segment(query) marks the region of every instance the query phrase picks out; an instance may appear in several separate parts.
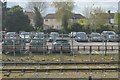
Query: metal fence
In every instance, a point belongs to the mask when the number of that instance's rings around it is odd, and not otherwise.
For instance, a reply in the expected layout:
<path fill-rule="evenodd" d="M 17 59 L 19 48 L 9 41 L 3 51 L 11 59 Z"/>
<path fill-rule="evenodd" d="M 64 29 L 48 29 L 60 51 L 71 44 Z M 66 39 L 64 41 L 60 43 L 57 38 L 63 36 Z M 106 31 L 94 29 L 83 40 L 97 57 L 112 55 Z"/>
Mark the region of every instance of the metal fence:
<path fill-rule="evenodd" d="M 37 39 L 43 39 L 43 44 L 41 45 L 38 44 L 38 45 L 31 46 L 31 42 L 34 38 L 35 40 L 36 35 L 25 35 L 21 36 L 18 34 L 14 35 L 9 36 L 3 35 L 2 36 L 2 40 L 0 41 L 4 41 L 2 43 L 2 52 L 6 54 L 11 53 L 11 52 L 14 53 L 14 57 L 18 52 L 23 54 L 27 54 L 31 55 L 33 53 L 43 54 L 44 55 L 49 54 L 53 54 L 54 48 L 53 49 L 54 41 L 56 40 L 55 38 L 54 40 L 55 36 L 51 42 L 50 40 L 49 42 L 50 38 L 49 34 L 45 34 L 38 36 L 37 35 Z M 117 53 L 119 49 L 120 46 L 116 45 L 107 45 L 107 42 L 103 41 L 99 43 L 102 43 L 102 45 L 94 45 L 96 44 L 85 45 L 85 43 L 83 42 L 76 42 L 74 37 L 71 38 L 69 35 L 70 34 L 60 34 L 58 38 L 59 38 L 63 39 L 68 40 L 69 44 L 70 44 L 69 49 L 69 50 L 70 51 L 66 52 L 63 50 L 67 47 L 60 46 L 59 49 L 60 54 L 64 54 L 65 53 L 74 55 L 77 54 L 95 54 L 106 53 L 104 54 L 109 53 Z M 8 43 L 11 41 L 9 40 L 13 40 L 12 44 Z M 58 51 L 54 52 L 54 53 L 58 53 L 56 52 Z M 88 43 L 90 42 L 85 42 Z"/>

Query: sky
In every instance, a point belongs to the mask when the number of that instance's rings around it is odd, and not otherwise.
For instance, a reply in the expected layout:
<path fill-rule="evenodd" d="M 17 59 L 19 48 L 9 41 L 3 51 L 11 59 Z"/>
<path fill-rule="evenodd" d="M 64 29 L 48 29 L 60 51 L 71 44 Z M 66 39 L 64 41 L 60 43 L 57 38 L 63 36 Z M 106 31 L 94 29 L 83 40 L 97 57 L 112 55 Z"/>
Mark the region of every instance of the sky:
<path fill-rule="evenodd" d="M 84 15 L 85 7 L 95 8 L 96 7 L 102 7 L 100 8 L 105 9 L 103 10 L 107 12 L 109 10 L 112 12 L 116 12 L 118 9 L 118 3 L 120 0 L 86 0 L 88 1 L 82 0 L 74 0 L 75 2 L 75 7 L 73 11 L 75 13 L 79 13 L 83 15 Z M 23 7 L 24 10 L 28 10 L 27 5 L 28 7 L 27 3 L 28 5 L 28 2 L 34 1 L 35 2 L 52 2 L 53 0 L 6 0 L 4 0 L 8 2 L 7 5 L 9 7 L 16 5 L 21 5 L 19 6 Z M 45 15 L 46 14 L 51 13 L 55 13 L 55 8 L 54 7 L 51 7 L 47 8 Z M 59 2 L 64 1 L 66 0 L 55 0 L 54 1 L 55 1 Z M 74 1 L 72 0 L 67 0 L 68 1 Z"/>

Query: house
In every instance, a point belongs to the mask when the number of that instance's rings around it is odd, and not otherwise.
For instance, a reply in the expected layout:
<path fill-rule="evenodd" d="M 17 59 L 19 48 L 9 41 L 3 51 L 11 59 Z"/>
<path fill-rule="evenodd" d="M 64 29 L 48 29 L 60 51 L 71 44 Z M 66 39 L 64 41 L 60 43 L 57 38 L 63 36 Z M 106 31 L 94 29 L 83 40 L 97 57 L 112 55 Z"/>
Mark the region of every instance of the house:
<path fill-rule="evenodd" d="M 53 29 L 57 29 L 58 30 L 62 29 L 62 22 L 56 19 L 56 14 L 55 13 L 53 14 L 47 14 L 44 18 L 44 30 L 52 28 Z M 80 14 L 72 14 L 72 15 L 69 20 L 69 22 L 75 21 L 76 22 L 80 22 L 80 19 L 86 18 Z"/>
<path fill-rule="evenodd" d="M 58 30 L 62 29 L 62 22 L 56 19 L 56 14 L 54 13 L 50 13 L 52 14 L 47 14 L 44 18 L 44 22 L 43 27 L 44 25 L 44 30 L 52 28 L 53 29 L 58 29 Z M 86 23 L 86 19 L 83 15 L 79 14 L 72 14 L 72 15 L 69 20 L 69 22 L 77 22 L 82 24 L 80 25 L 85 25 Z M 111 13 L 110 10 L 106 13 L 102 13 L 102 14 L 107 15 L 108 18 L 106 20 L 106 24 L 114 24 L 114 13 Z M 29 18 L 31 22 L 30 22 L 33 27 L 35 25 L 34 20 L 34 15 L 36 15 L 32 12 L 25 12 L 27 11 L 24 12 L 26 16 L 27 14 Z"/>

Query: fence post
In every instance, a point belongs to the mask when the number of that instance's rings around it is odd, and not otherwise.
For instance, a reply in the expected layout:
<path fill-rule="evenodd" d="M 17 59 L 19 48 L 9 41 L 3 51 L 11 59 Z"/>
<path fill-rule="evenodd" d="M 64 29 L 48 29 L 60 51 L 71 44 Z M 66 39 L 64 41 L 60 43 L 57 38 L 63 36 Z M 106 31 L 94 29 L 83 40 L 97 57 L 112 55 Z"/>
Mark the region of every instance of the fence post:
<path fill-rule="evenodd" d="M 100 51 L 100 46 L 98 46 L 98 51 Z"/>
<path fill-rule="evenodd" d="M 120 54 L 120 47 L 119 45 L 118 51 Z"/>
<path fill-rule="evenodd" d="M 92 46 L 90 46 L 90 51 L 89 56 L 89 60 L 91 63 L 91 56 L 92 50 Z"/>
<path fill-rule="evenodd" d="M 85 46 L 83 46 L 83 51 L 85 51 Z"/>
<path fill-rule="evenodd" d="M 79 45 L 78 47 L 78 52 L 79 50 Z"/>
<path fill-rule="evenodd" d="M 61 47 L 61 53 L 62 51 L 62 45 Z"/>
<path fill-rule="evenodd" d="M 48 45 L 47 47 L 47 54 L 48 52 Z"/>
<path fill-rule="evenodd" d="M 111 50 L 113 51 L 113 46 L 111 46 Z"/>
<path fill-rule="evenodd" d="M 92 52 L 92 46 L 90 46 L 90 55 Z"/>

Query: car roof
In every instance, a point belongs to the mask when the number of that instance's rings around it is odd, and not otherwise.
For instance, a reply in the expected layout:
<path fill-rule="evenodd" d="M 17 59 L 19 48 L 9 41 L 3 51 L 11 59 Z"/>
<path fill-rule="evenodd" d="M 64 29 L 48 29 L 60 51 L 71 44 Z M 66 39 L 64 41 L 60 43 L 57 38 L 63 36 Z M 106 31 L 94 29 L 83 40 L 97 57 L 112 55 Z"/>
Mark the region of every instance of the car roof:
<path fill-rule="evenodd" d="M 58 38 L 55 40 L 66 40 L 69 41 L 67 39 Z"/>
<path fill-rule="evenodd" d="M 101 33 L 93 32 L 90 34 L 99 34 Z"/>

